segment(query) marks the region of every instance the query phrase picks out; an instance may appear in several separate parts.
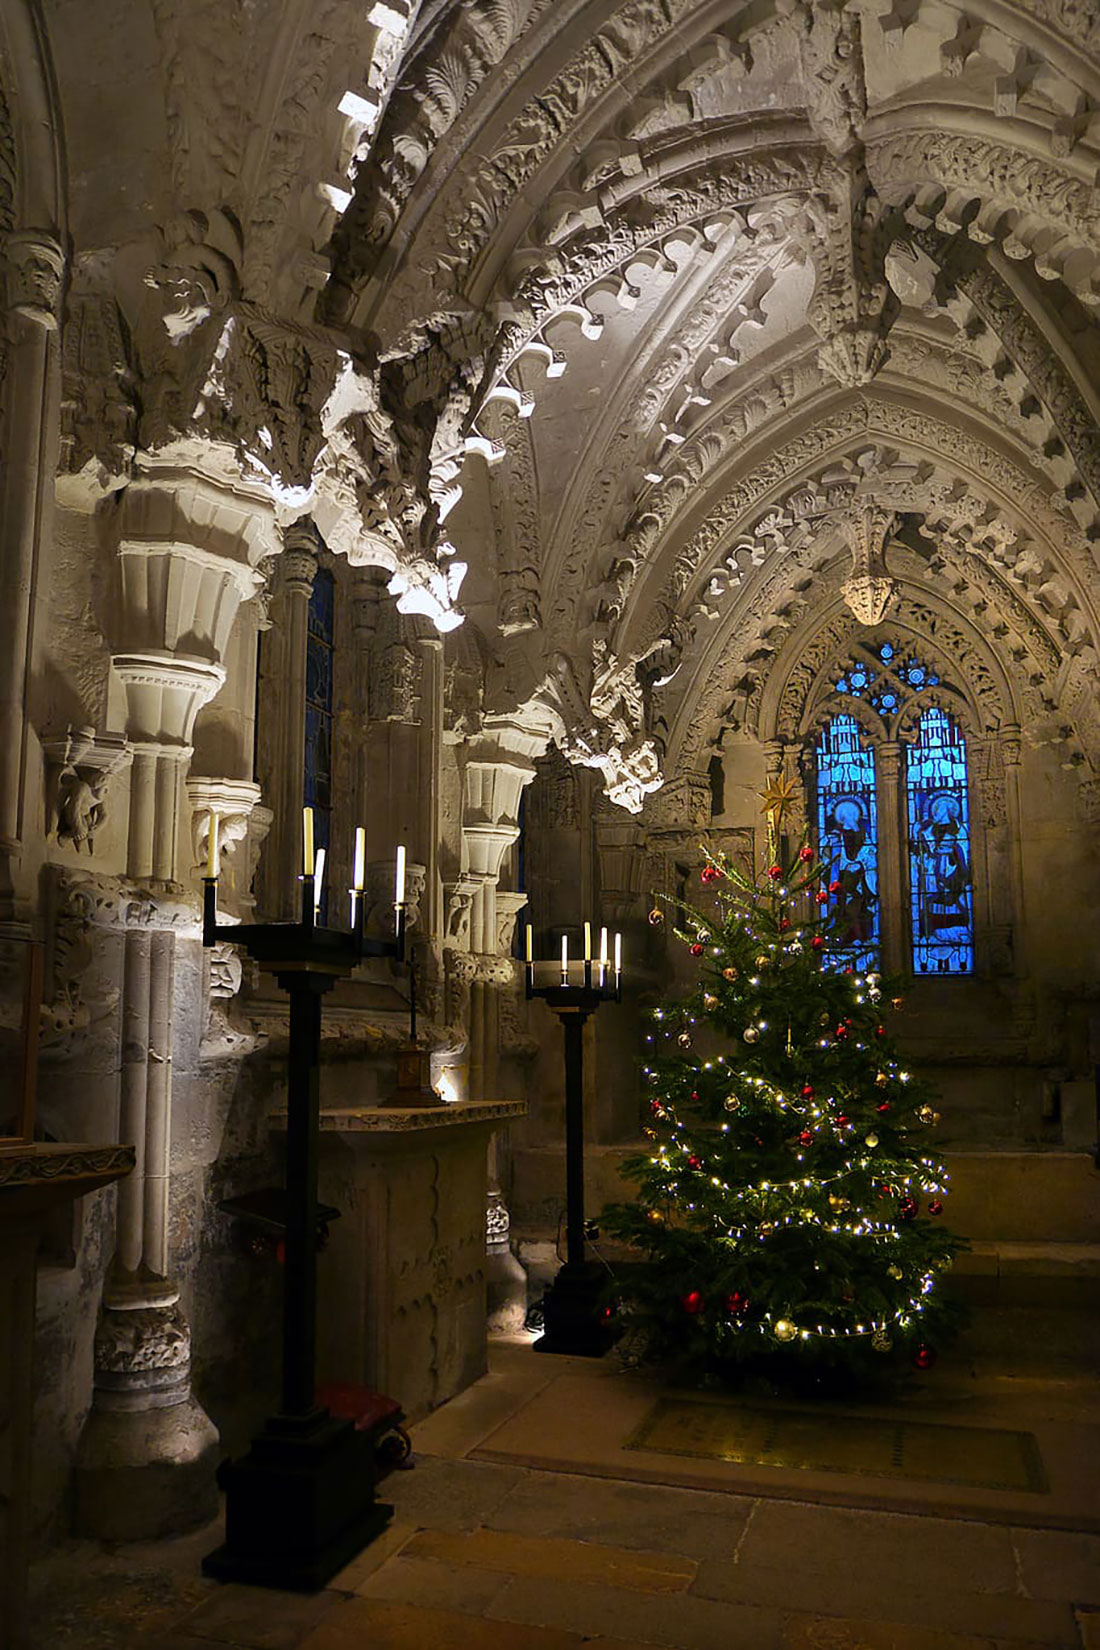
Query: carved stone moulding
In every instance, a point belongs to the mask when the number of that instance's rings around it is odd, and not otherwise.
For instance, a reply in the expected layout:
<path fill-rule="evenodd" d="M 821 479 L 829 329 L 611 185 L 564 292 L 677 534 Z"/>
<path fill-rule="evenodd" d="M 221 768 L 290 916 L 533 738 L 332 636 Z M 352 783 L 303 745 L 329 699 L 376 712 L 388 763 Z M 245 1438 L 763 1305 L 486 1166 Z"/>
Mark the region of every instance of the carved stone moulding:
<path fill-rule="evenodd" d="M 8 235 L 4 249 L 7 268 L 8 308 L 50 331 L 58 329 L 61 293 L 66 259 L 61 247 L 53 237 L 41 230 L 23 230 Z"/>
<path fill-rule="evenodd" d="M 496 949 L 500 955 L 507 957 L 511 955 L 517 919 L 520 913 L 530 902 L 526 892 L 497 889 L 495 896 L 497 933 L 496 934 Z"/>
<path fill-rule="evenodd" d="M 262 575 L 248 564 L 187 544 L 163 544 L 125 540 L 119 546 L 123 611 L 120 635 L 147 638 L 150 645 L 174 650 L 184 641 L 191 652 L 207 648 L 213 661 L 222 660 L 240 604 L 258 593 L 263 583 Z"/>
<path fill-rule="evenodd" d="M 42 739 L 47 775 L 46 815 L 47 835 L 79 852 L 83 847 L 91 855 L 94 851 L 94 840 L 107 818 L 107 793 L 112 777 L 132 761 L 130 742 L 121 734 L 99 734 L 91 727 L 76 729 L 69 727 L 64 735 Z"/>
<path fill-rule="evenodd" d="M 223 687 L 226 672 L 223 666 L 202 660 L 149 652 L 112 654 L 112 666 L 125 686 L 131 739 L 167 744 L 189 745 L 198 711 Z"/>
<path fill-rule="evenodd" d="M 249 838 L 251 818 L 261 796 L 260 788 L 255 782 L 192 775 L 186 779 L 186 790 L 192 817 L 193 875 L 204 875 L 210 862 L 210 834 L 212 827 L 216 828 L 215 863 L 217 874 L 222 875 L 222 855 L 234 856 L 240 844 Z M 234 862 L 233 883 L 250 881 L 247 850 L 239 870 Z"/>

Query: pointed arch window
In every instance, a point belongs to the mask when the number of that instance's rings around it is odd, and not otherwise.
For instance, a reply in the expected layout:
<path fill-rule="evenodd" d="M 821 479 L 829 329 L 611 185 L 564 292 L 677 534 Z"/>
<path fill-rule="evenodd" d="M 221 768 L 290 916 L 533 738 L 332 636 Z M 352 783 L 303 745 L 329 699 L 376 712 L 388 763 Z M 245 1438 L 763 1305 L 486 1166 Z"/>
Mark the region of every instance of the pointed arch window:
<path fill-rule="evenodd" d="M 830 868 L 830 907 L 839 912 L 845 937 L 843 949 L 832 953 L 831 959 L 838 967 L 873 968 L 879 956 L 878 844 L 874 757 L 855 718 L 848 713 L 832 717 L 819 733 L 816 750 L 818 849 Z"/>
<path fill-rule="evenodd" d="M 964 738 L 951 716 L 934 705 L 920 715 L 916 738 L 906 751 L 906 800 L 909 858 L 910 926 L 913 968 L 916 974 L 970 974 L 974 965 L 971 852 Z"/>
<path fill-rule="evenodd" d="M 960 976 L 975 972 L 974 903 L 966 744 L 960 723 L 945 706 L 964 702 L 955 688 L 944 684 L 934 664 L 907 640 L 862 641 L 830 672 L 826 692 L 833 711 L 816 736 L 813 754 L 818 849 L 829 868 L 830 906 L 841 918 L 842 941 L 830 956 L 831 965 L 865 970 L 882 965 L 884 951 L 895 967 L 905 959 L 917 975 Z"/>

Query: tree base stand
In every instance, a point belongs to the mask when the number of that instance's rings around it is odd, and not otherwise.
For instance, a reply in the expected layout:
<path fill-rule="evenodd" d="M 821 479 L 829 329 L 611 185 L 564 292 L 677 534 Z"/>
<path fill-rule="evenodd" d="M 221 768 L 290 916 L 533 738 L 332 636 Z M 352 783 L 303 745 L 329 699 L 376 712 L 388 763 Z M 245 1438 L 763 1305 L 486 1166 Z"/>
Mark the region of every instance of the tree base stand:
<path fill-rule="evenodd" d="M 597 1263 L 584 1261 L 580 1263 L 566 1262 L 556 1275 L 543 1300 L 543 1309 L 545 1332 L 534 1344 L 533 1351 L 591 1357 L 602 1357 L 620 1337 L 622 1331 L 606 1298 L 607 1269 Z"/>
<path fill-rule="evenodd" d="M 375 1500 L 377 1469 L 371 1437 L 346 1420 L 338 1420 L 319 1410 L 311 1421 L 272 1416 L 241 1460 L 225 1463 L 218 1473 L 219 1486 L 226 1491 L 226 1541 L 202 1561 L 203 1572 L 218 1579 L 304 1592 L 318 1591 L 388 1524 L 393 1508 Z"/>

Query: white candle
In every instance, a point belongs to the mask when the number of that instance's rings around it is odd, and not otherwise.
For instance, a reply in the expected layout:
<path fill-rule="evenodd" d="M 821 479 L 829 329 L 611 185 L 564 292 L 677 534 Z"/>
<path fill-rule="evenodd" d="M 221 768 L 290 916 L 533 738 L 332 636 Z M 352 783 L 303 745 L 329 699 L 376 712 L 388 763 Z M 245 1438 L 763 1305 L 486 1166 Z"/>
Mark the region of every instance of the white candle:
<path fill-rule="evenodd" d="M 621 975 L 622 959 L 622 937 L 621 933 L 616 933 L 614 937 L 614 967 L 616 976 Z"/>
<path fill-rule="evenodd" d="M 355 832 L 353 874 L 353 887 L 356 892 L 363 892 L 365 880 L 365 828 L 357 827 Z"/>
<path fill-rule="evenodd" d="M 219 816 L 214 810 L 209 814 L 208 839 L 208 851 L 207 876 L 216 879 L 219 873 L 218 852 Z"/>
<path fill-rule="evenodd" d="M 316 851 L 314 878 L 314 907 L 315 913 L 319 912 L 321 903 L 326 853 L 326 848 L 322 847 Z"/>
<path fill-rule="evenodd" d="M 608 945 L 608 931 L 605 925 L 600 931 L 599 958 L 601 966 L 606 968 L 609 960 Z"/>
<path fill-rule="evenodd" d="M 404 845 L 399 845 L 396 854 L 396 867 L 394 903 L 399 907 L 405 903 L 406 863 L 406 850 Z"/>
<path fill-rule="evenodd" d="M 303 808 L 303 875 L 308 876 L 314 875 L 314 833 L 313 808 L 308 806 Z"/>
<path fill-rule="evenodd" d="M 591 923 L 585 920 L 584 927 L 584 961 L 589 964 L 592 958 L 591 941 Z"/>
<path fill-rule="evenodd" d="M 530 965 L 533 961 L 533 928 L 529 923 L 526 927 L 525 960 Z"/>
<path fill-rule="evenodd" d="M 568 940 L 566 935 L 562 935 L 561 956 L 562 983 L 567 983 L 568 979 Z"/>

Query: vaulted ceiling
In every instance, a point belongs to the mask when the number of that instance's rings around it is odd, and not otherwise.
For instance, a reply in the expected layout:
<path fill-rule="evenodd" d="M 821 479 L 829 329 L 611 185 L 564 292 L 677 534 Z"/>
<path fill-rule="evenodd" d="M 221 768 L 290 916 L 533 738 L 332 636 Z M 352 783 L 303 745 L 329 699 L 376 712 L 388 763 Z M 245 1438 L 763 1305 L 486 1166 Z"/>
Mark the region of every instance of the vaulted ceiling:
<path fill-rule="evenodd" d="M 92 5 L 112 22 L 93 50 L 72 0 L 46 3 L 66 122 L 76 291 L 96 285 L 108 246 L 125 313 L 146 383 L 221 317 L 236 317 L 236 333 L 260 400 L 281 405 L 275 355 L 307 357 L 314 378 L 282 425 L 269 416 L 259 447 L 237 408 L 202 415 L 275 476 L 286 510 L 311 509 L 333 548 L 389 568 L 405 604 L 451 624 L 461 612 L 486 669 L 485 710 L 541 720 L 571 757 L 602 769 L 611 797 L 631 808 L 674 767 L 698 767 L 715 724 L 737 704 L 748 726 L 771 668 L 811 613 L 844 606 L 864 622 L 921 590 L 976 625 L 1019 683 L 1012 714 L 1066 742 L 1073 759 L 1100 768 L 1100 191 L 1100 15 L 1093 0 L 848 0 L 424 0 Z M 152 390 L 136 398 L 139 441 L 181 434 L 191 409 L 158 411 Z M 141 324 L 142 307 L 191 282 L 171 343 Z"/>

